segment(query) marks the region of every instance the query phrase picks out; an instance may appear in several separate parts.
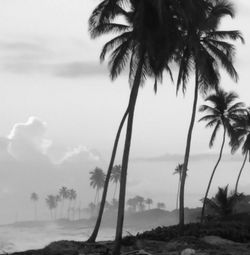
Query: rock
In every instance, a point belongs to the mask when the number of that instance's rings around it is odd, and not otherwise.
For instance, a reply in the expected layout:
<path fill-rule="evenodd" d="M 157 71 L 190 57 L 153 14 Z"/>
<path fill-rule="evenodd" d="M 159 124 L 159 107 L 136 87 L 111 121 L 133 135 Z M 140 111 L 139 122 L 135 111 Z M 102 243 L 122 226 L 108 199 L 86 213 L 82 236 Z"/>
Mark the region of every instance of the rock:
<path fill-rule="evenodd" d="M 188 248 L 184 249 L 181 253 L 181 255 L 191 255 L 195 254 L 195 250 L 193 249 Z"/>
<path fill-rule="evenodd" d="M 237 244 L 237 243 L 230 240 L 225 239 L 218 236 L 206 236 L 200 239 L 207 243 L 213 245 L 232 245 Z"/>

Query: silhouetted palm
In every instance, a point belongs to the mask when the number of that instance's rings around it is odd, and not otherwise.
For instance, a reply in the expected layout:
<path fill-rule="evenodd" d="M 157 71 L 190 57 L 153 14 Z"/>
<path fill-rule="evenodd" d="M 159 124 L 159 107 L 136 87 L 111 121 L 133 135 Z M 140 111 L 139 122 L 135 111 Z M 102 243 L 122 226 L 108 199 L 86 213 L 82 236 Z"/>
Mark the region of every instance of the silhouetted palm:
<path fill-rule="evenodd" d="M 90 30 L 93 37 L 99 36 L 108 32 L 116 32 L 121 33 L 104 45 L 101 55 L 102 61 L 108 52 L 112 52 L 109 60 L 110 75 L 113 80 L 122 72 L 129 61 L 129 79 L 132 87 L 128 107 L 128 118 L 123 157 L 122 162 L 121 180 L 120 187 L 118 216 L 117 218 L 116 243 L 113 254 L 119 254 L 122 233 L 125 201 L 126 179 L 131 140 L 135 105 L 137 98 L 139 88 L 147 76 L 151 76 L 155 77 L 155 92 L 157 89 L 157 80 L 161 80 L 162 76 L 162 71 L 165 69 L 169 71 L 168 62 L 171 60 L 176 49 L 176 34 L 179 33 L 178 27 L 173 21 L 173 15 L 174 9 L 168 4 L 166 9 L 163 9 L 164 14 L 168 13 L 170 15 L 164 15 L 164 23 L 157 14 L 157 9 L 154 2 L 147 0 L 130 1 L 127 9 L 125 10 L 120 3 L 125 1 L 103 1 L 94 11 L 90 19 Z M 118 24 L 114 21 L 118 14 L 122 16 L 125 23 Z M 94 242 L 99 228 L 96 223 L 95 237 L 93 234 L 89 240 Z M 105 206 L 105 199 L 102 205 Z M 165 34 L 162 32 L 164 27 Z"/>
<path fill-rule="evenodd" d="M 217 134 L 220 128 L 224 129 L 223 130 L 223 138 L 221 147 L 218 159 L 215 165 L 210 178 L 206 191 L 202 209 L 201 220 L 203 221 L 204 216 L 206 199 L 207 199 L 210 187 L 216 170 L 218 166 L 221 159 L 224 147 L 226 137 L 226 133 L 231 139 L 234 134 L 233 126 L 241 117 L 245 113 L 245 109 L 243 108 L 244 104 L 240 102 L 235 102 L 238 98 L 237 94 L 233 92 L 226 92 L 221 89 L 206 98 L 205 101 L 207 101 L 212 105 L 202 105 L 199 110 L 202 112 L 207 112 L 207 114 L 198 121 L 207 121 L 206 127 L 214 127 L 214 129 L 209 143 L 209 147 L 212 147 Z"/>
<path fill-rule="evenodd" d="M 160 209 L 165 209 L 166 208 L 165 203 L 162 202 L 158 202 L 157 204 L 157 208 Z"/>
<path fill-rule="evenodd" d="M 232 215 L 234 212 L 235 207 L 238 202 L 242 201 L 245 197 L 242 193 L 235 194 L 234 191 L 230 196 L 228 193 L 228 185 L 224 188 L 218 188 L 218 191 L 215 196 L 211 199 L 206 198 L 206 203 L 205 203 L 208 208 L 214 212 L 217 217 L 222 218 Z"/>
<path fill-rule="evenodd" d="M 239 181 L 243 170 L 248 156 L 249 154 L 249 162 L 250 160 L 250 109 L 248 109 L 242 117 L 237 120 L 234 126 L 235 134 L 231 143 L 233 153 L 240 147 L 242 147 L 242 154 L 244 155 L 244 159 L 238 175 L 235 187 L 235 194 L 236 192 L 237 194 Z"/>
<path fill-rule="evenodd" d="M 51 220 L 52 218 L 53 220 L 53 209 L 54 211 L 57 206 L 56 196 L 52 195 L 48 195 L 46 199 L 45 200 L 48 207 L 50 211 Z M 55 219 L 55 214 L 54 217 Z"/>
<path fill-rule="evenodd" d="M 183 228 L 184 222 L 184 191 L 185 187 L 186 173 L 188 166 L 193 129 L 197 110 L 198 95 L 199 91 L 205 93 L 210 89 L 218 88 L 220 78 L 219 71 L 219 63 L 223 67 L 230 76 L 232 78 L 237 82 L 238 76 L 233 64 L 233 58 L 235 54 L 235 49 L 233 45 L 228 42 L 228 39 L 232 40 L 243 39 L 239 31 L 219 31 L 218 27 L 222 18 L 225 16 L 234 16 L 234 10 L 231 4 L 227 0 L 209 1 L 199 0 L 195 1 L 196 7 L 189 10 L 187 26 L 183 34 L 183 43 L 182 52 L 179 58 L 179 63 L 180 67 L 177 84 L 177 92 L 182 84 L 183 93 L 185 91 L 189 76 L 193 70 L 195 73 L 194 98 L 191 118 L 188 131 L 184 158 L 183 167 L 183 171 L 180 190 L 180 204 L 179 219 L 181 228 Z"/>
<path fill-rule="evenodd" d="M 100 189 L 102 189 L 104 185 L 105 179 L 105 175 L 102 169 L 97 167 L 92 171 L 90 173 L 90 184 L 95 190 L 96 188 L 96 193 L 95 197 L 94 202 L 96 205 L 99 203 L 99 193 Z"/>
<path fill-rule="evenodd" d="M 145 202 L 148 206 L 149 211 L 152 204 L 153 204 L 153 200 L 151 198 L 147 198 L 145 201 Z"/>
<path fill-rule="evenodd" d="M 178 209 L 178 204 L 179 200 L 178 202 L 180 189 L 181 180 L 182 176 L 183 164 L 178 164 L 176 168 L 175 169 L 174 173 L 172 174 L 178 174 L 179 176 L 178 186 L 177 191 L 176 206 L 176 209 Z"/>
<path fill-rule="evenodd" d="M 77 197 L 77 194 L 75 190 L 73 189 L 69 189 L 71 190 L 68 190 L 69 207 L 68 208 L 68 219 L 70 219 L 70 210 L 72 201 L 75 201 Z"/>
<path fill-rule="evenodd" d="M 30 197 L 31 200 L 34 204 L 34 220 L 37 220 L 37 202 L 39 199 L 39 197 L 37 193 L 33 192 Z"/>
<path fill-rule="evenodd" d="M 62 218 L 63 216 L 64 207 L 65 199 L 69 198 L 68 197 L 68 191 L 67 187 L 63 186 L 59 191 L 59 196 L 61 197 L 62 201 L 61 216 Z"/>
<path fill-rule="evenodd" d="M 121 171 L 121 165 L 115 165 L 112 170 L 111 176 L 110 179 L 114 184 L 115 182 L 115 188 L 113 198 L 115 198 L 116 191 L 117 189 L 117 185 L 119 181 L 120 183 Z"/>

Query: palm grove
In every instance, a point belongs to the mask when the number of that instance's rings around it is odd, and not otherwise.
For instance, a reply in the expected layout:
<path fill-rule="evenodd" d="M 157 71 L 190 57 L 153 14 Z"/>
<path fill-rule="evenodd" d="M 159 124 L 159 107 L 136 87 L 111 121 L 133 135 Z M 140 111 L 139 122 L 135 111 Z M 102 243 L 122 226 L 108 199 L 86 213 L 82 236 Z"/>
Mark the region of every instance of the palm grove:
<path fill-rule="evenodd" d="M 155 81 L 153 85 L 156 94 L 159 81 L 163 83 L 163 74 L 166 70 L 173 82 L 174 78 L 171 70 L 172 66 L 178 66 L 178 73 L 176 85 L 177 94 L 181 89 L 184 94 L 189 85 L 189 78 L 192 74 L 195 77 L 193 105 L 184 154 L 184 158 L 181 167 L 179 194 L 179 223 L 181 232 L 184 224 L 184 205 L 185 183 L 189 161 L 191 144 L 197 109 L 198 95 L 207 96 L 207 101 L 211 102 L 213 106 L 207 105 L 202 106 L 200 110 L 209 114 L 201 119 L 207 122 L 207 127 L 215 127 L 210 143 L 211 147 L 218 130 L 221 126 L 224 132 L 222 145 L 219 157 L 210 179 L 204 200 L 204 209 L 209 189 L 215 171 L 220 161 L 226 137 L 228 134 L 233 152 L 243 143 L 243 152 L 246 158 L 248 151 L 249 137 L 245 127 L 249 116 L 242 103 L 233 103 L 237 97 L 233 92 L 224 92 L 220 86 L 220 71 L 222 67 L 235 82 L 239 78 L 233 64 L 236 49 L 231 41 L 244 40 L 240 32 L 236 30 L 230 31 L 222 31 L 218 29 L 222 19 L 227 16 L 234 17 L 234 9 L 230 1 L 224 0 L 141 0 L 104 0 L 94 9 L 89 20 L 89 29 L 91 37 L 95 38 L 110 33 L 116 35 L 103 46 L 100 57 L 102 62 L 109 53 L 109 75 L 112 80 L 116 79 L 127 67 L 131 90 L 128 105 L 121 120 L 116 136 L 107 173 L 103 187 L 102 198 L 95 228 L 88 242 L 94 242 L 98 233 L 105 204 L 109 181 L 112 171 L 120 135 L 125 123 L 125 140 L 123 151 L 120 184 L 119 201 L 115 242 L 113 254 L 119 254 L 121 243 L 124 215 L 127 173 L 133 126 L 134 114 L 139 88 L 143 85 L 147 78 L 151 78 Z"/>

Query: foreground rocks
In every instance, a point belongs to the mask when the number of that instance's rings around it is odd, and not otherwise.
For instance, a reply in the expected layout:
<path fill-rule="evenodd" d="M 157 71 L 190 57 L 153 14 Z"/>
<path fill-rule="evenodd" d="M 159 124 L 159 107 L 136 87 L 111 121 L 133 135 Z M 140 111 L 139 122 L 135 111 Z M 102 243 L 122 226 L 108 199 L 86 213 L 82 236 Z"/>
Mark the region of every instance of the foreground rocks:
<path fill-rule="evenodd" d="M 167 242 L 165 241 L 139 240 L 136 241 L 132 244 L 122 246 L 122 255 L 127 255 L 190 255 L 195 254 L 200 255 L 250 255 L 250 243 L 244 243 L 244 244 L 231 241 L 214 236 L 207 236 L 202 238 L 190 237 L 182 237 Z M 71 241 L 61 241 L 52 243 L 43 249 L 39 250 L 34 250 L 16 253 L 12 255 L 107 255 L 111 254 L 113 246 L 113 242 L 99 242 L 95 244 L 89 244 Z"/>

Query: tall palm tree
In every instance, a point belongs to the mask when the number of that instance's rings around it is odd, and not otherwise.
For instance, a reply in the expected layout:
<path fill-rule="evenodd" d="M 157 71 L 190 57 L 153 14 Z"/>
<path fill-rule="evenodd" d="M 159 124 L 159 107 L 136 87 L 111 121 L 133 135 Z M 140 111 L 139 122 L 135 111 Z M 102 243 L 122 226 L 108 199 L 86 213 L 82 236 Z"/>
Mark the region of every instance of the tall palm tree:
<path fill-rule="evenodd" d="M 61 218 L 63 217 L 64 205 L 65 201 L 68 197 L 68 188 L 64 186 L 59 190 L 59 194 L 62 200 L 61 214 Z"/>
<path fill-rule="evenodd" d="M 34 204 L 34 220 L 37 220 L 37 202 L 39 199 L 39 197 L 37 193 L 33 192 L 30 197 L 31 200 Z"/>
<path fill-rule="evenodd" d="M 102 189 L 104 185 L 105 179 L 105 175 L 102 169 L 97 167 L 92 171 L 90 171 L 90 186 L 92 186 L 95 190 L 96 188 L 96 193 L 95 197 L 94 202 L 96 205 L 99 203 L 99 195 L 100 189 Z"/>
<path fill-rule="evenodd" d="M 250 160 L 250 108 L 248 108 L 243 116 L 238 120 L 237 121 L 234 126 L 235 133 L 233 141 L 231 142 L 232 150 L 233 154 L 239 147 L 242 147 L 242 153 L 244 157 L 243 162 L 238 175 L 235 187 L 235 192 L 236 194 L 238 190 L 238 186 L 241 175 L 247 160 L 248 155 L 249 157 L 249 162 Z M 243 104 L 242 107 L 244 106 Z"/>
<path fill-rule="evenodd" d="M 114 199 L 115 197 L 116 192 L 117 188 L 117 185 L 119 181 L 120 183 L 121 171 L 121 167 L 122 169 L 121 165 L 115 165 L 112 170 L 112 171 L 110 179 L 114 184 L 115 182 L 115 188 L 113 196 Z"/>
<path fill-rule="evenodd" d="M 228 185 L 224 188 L 219 187 L 217 192 L 215 196 L 211 199 L 206 198 L 206 203 L 208 208 L 214 212 L 217 217 L 222 218 L 222 219 L 233 214 L 234 212 L 235 207 L 240 201 L 244 200 L 245 196 L 241 193 L 237 193 L 228 194 Z"/>
<path fill-rule="evenodd" d="M 131 140 L 135 106 L 140 85 L 142 84 L 147 75 L 155 77 L 155 92 L 157 89 L 157 80 L 161 80 L 162 76 L 162 71 L 166 69 L 170 71 L 168 64 L 176 49 L 176 33 L 179 32 L 177 27 L 172 21 L 173 14 L 164 16 L 164 25 L 160 20 L 157 14 L 157 10 L 154 3 L 148 0 L 144 0 L 130 1 L 130 5 L 126 9 L 122 7 L 121 1 L 108 0 L 102 2 L 94 11 L 90 19 L 90 30 L 93 37 L 109 32 L 116 32 L 121 33 L 116 37 L 104 45 L 100 59 L 105 59 L 106 53 L 112 51 L 109 63 L 110 69 L 110 75 L 112 79 L 116 78 L 124 68 L 128 62 L 130 62 L 129 75 L 129 79 L 132 87 L 129 100 L 128 107 L 127 125 L 122 164 L 121 178 L 119 200 L 116 235 L 116 243 L 113 254 L 118 254 L 120 249 L 123 225 L 125 200 L 127 171 Z M 126 23 L 122 24 L 115 23 L 114 20 L 118 15 L 122 15 Z M 160 27 L 166 29 L 166 33 L 160 33 Z M 168 7 L 168 13 L 173 12 L 173 8 Z"/>
<path fill-rule="evenodd" d="M 209 143 L 209 147 L 213 146 L 216 136 L 220 128 L 224 129 L 223 130 L 223 137 L 219 155 L 218 159 L 215 165 L 210 178 L 208 184 L 203 202 L 201 217 L 201 221 L 203 221 L 205 210 L 205 206 L 210 188 L 215 172 L 218 166 L 221 159 L 225 143 L 226 135 L 228 135 L 231 139 L 234 134 L 233 126 L 237 120 L 239 120 L 244 113 L 245 113 L 245 109 L 243 108 L 244 104 L 240 102 L 235 102 L 238 98 L 237 94 L 233 92 L 226 92 L 220 88 L 218 91 L 208 96 L 205 100 L 211 104 L 209 105 L 202 105 L 199 110 L 202 112 L 207 112 L 207 114 L 198 121 L 207 121 L 206 127 L 214 127 L 211 138 Z"/>
<path fill-rule="evenodd" d="M 235 49 L 233 45 L 227 41 L 228 39 L 232 40 L 243 39 L 239 31 L 223 31 L 217 30 L 221 20 L 224 16 L 234 16 L 234 9 L 228 0 L 207 1 L 199 0 L 195 1 L 196 6 L 193 6 L 187 14 L 188 18 L 186 29 L 183 30 L 183 42 L 182 51 L 177 60 L 178 60 L 180 68 L 177 83 L 177 92 L 182 84 L 182 91 L 185 92 L 189 76 L 192 71 L 194 71 L 195 75 L 194 97 L 193 102 L 192 113 L 187 136 L 183 167 L 183 171 L 180 188 L 180 192 L 179 207 L 180 207 L 179 216 L 180 229 L 182 230 L 184 225 L 184 194 L 186 174 L 188 167 L 190 152 L 192 136 L 196 115 L 199 90 L 201 93 L 205 93 L 210 89 L 217 89 L 219 84 L 220 77 L 218 68 L 220 63 L 233 80 L 237 81 L 238 77 L 237 73 L 233 65 L 233 58 L 235 54 Z M 182 4 L 186 4 L 184 0 Z"/>
<path fill-rule="evenodd" d="M 182 177 L 183 165 L 184 164 L 178 164 L 175 169 L 173 174 L 178 174 L 179 178 L 177 192 L 176 205 L 176 209 L 178 209 L 179 199 L 180 186 Z"/>

